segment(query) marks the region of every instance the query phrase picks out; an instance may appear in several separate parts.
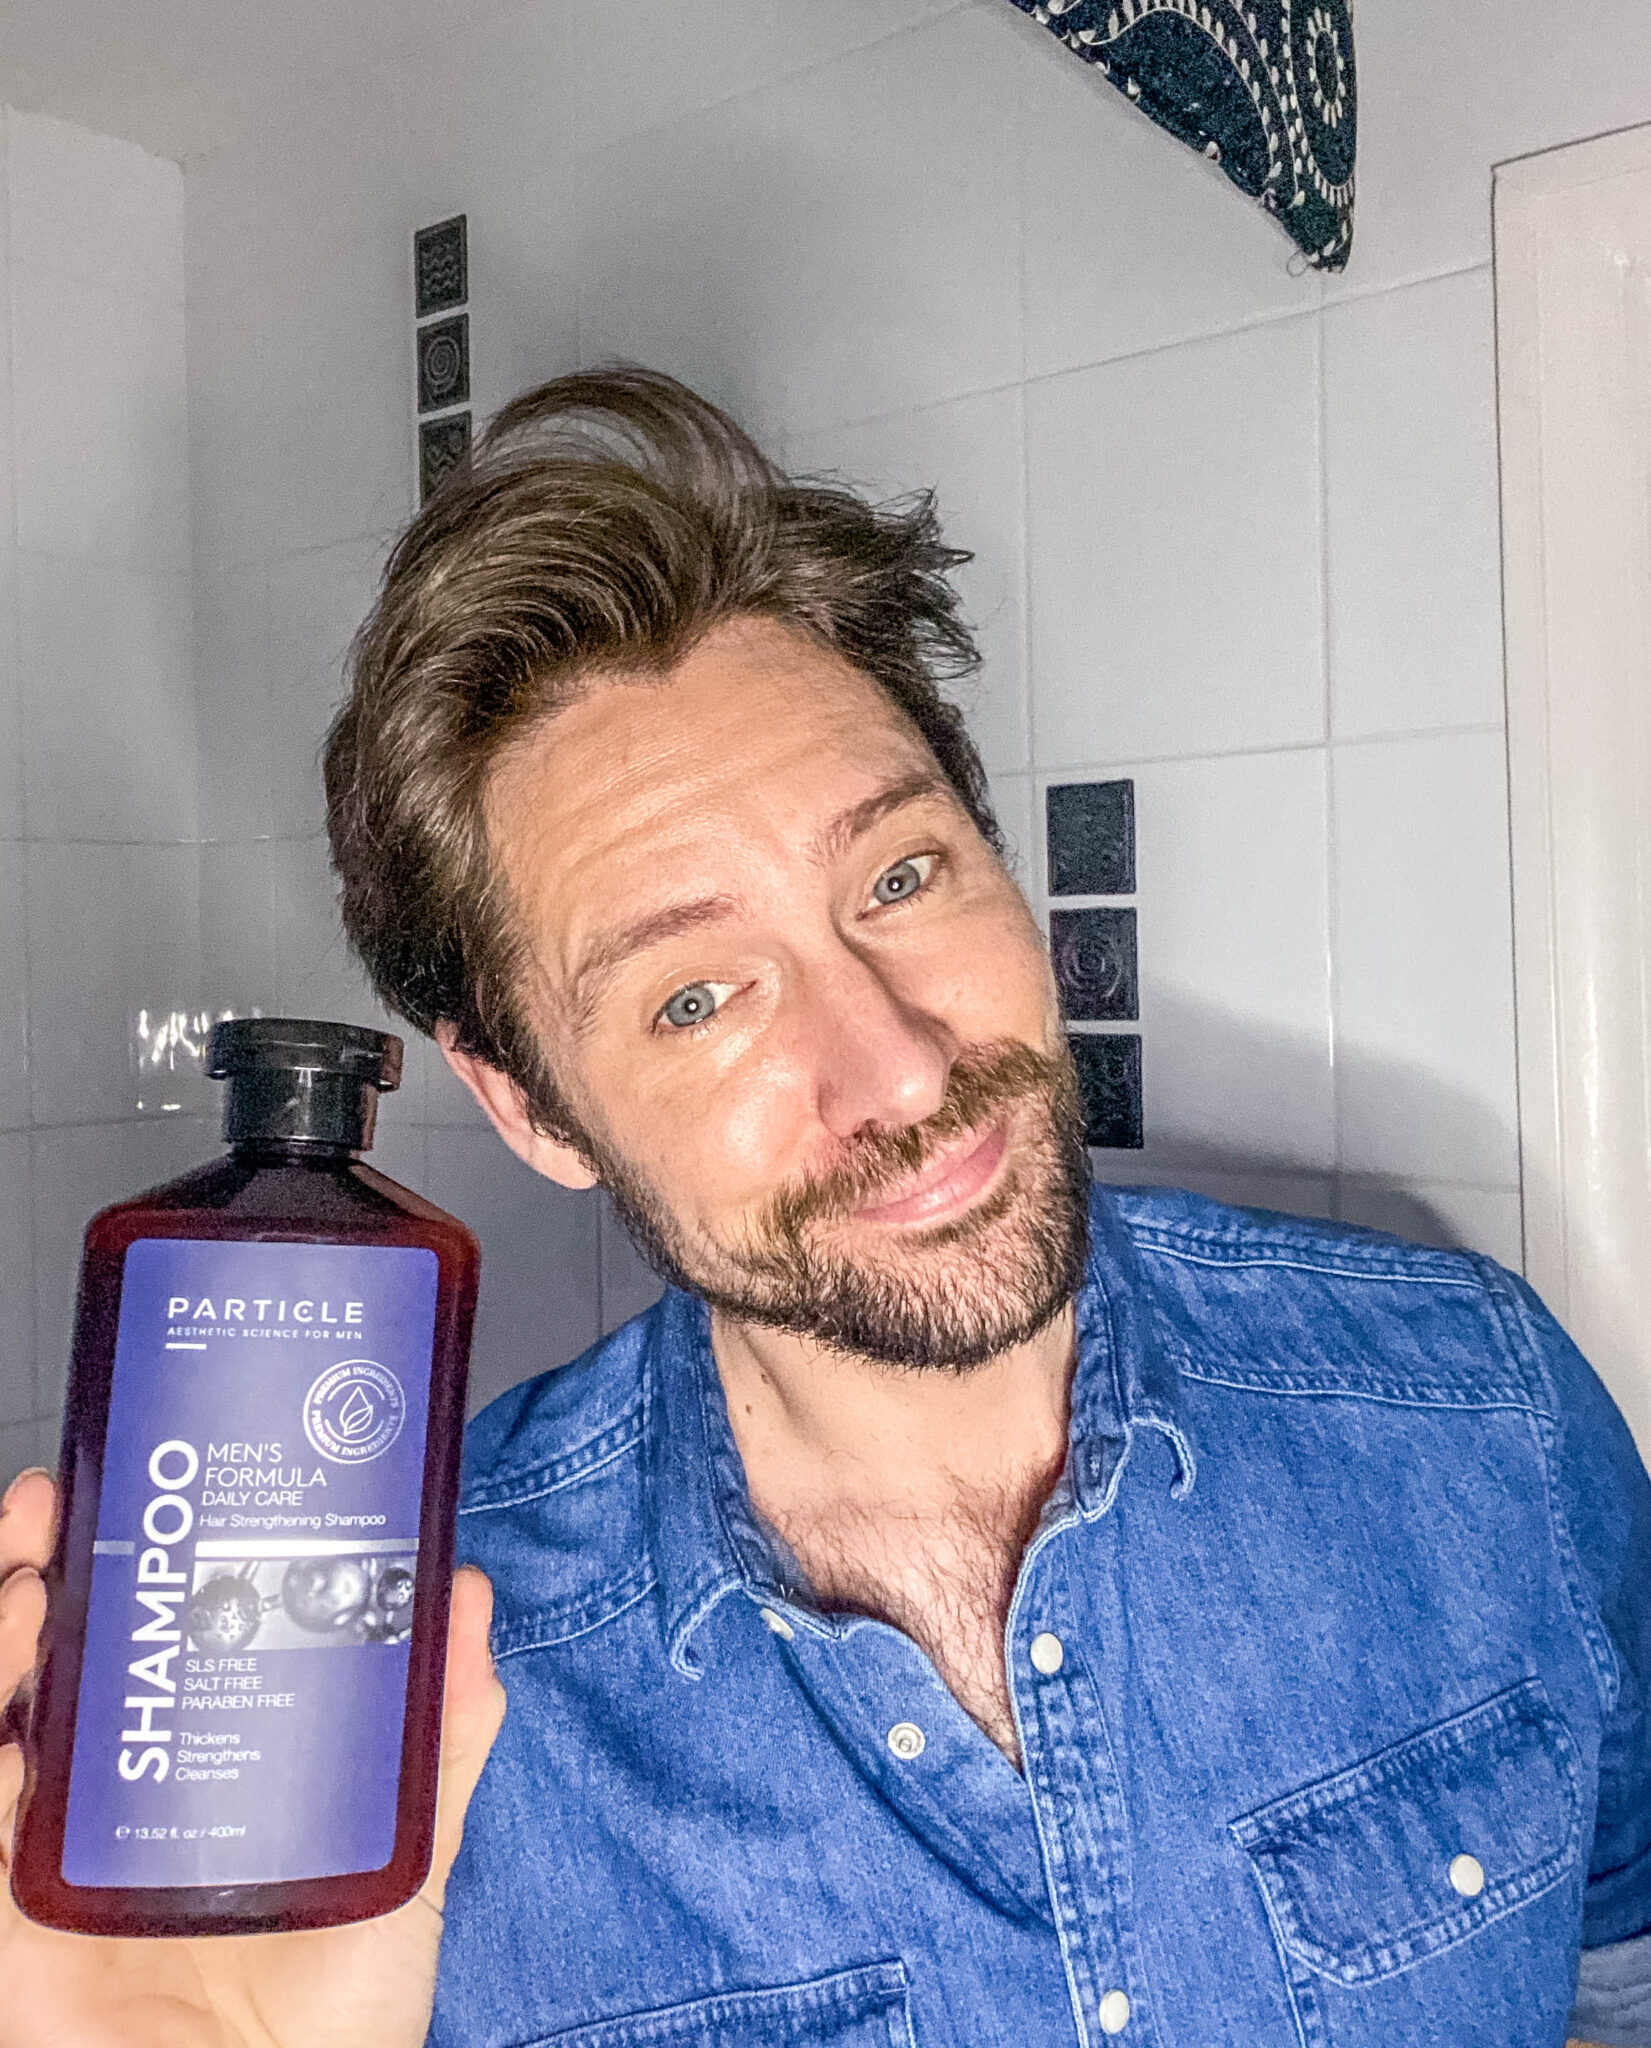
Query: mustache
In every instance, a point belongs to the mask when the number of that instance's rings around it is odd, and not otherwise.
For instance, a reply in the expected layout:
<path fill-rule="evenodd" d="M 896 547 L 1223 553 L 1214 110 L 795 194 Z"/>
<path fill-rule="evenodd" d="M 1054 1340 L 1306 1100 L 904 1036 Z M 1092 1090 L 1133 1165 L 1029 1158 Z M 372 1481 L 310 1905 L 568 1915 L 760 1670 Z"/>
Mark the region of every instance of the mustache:
<path fill-rule="evenodd" d="M 841 1218 L 869 1204 L 919 1173 L 943 1148 L 979 1128 L 997 1112 L 1033 1098 L 1064 1100 L 1072 1090 L 1068 1064 L 1021 1043 L 1006 1041 L 966 1048 L 953 1062 L 941 1105 L 923 1121 L 896 1129 L 870 1129 L 850 1141 L 846 1156 L 826 1171 L 791 1182 L 772 1197 L 759 1223 L 759 1239 L 772 1243 L 795 1242 L 809 1224 Z"/>

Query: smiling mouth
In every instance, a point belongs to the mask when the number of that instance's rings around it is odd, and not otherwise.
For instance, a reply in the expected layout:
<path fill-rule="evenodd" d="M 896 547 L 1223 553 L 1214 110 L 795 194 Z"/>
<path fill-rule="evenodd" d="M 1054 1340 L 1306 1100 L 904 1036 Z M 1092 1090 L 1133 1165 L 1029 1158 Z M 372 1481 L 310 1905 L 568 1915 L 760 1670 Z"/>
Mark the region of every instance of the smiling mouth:
<path fill-rule="evenodd" d="M 1007 1119 L 1001 1119 L 983 1134 L 971 1133 L 954 1146 L 946 1148 L 917 1175 L 894 1194 L 853 1211 L 856 1220 L 888 1225 L 929 1224 L 949 1220 L 975 1200 L 995 1179 L 1007 1153 Z"/>

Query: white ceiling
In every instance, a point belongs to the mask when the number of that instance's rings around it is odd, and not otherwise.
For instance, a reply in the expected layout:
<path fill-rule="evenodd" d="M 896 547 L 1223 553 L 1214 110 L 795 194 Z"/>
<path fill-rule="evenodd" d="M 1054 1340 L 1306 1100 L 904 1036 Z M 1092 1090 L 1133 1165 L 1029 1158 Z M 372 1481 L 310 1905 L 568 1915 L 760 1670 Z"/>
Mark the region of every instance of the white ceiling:
<path fill-rule="evenodd" d="M 220 145 L 259 107 L 301 93 L 315 78 L 396 62 L 451 22 L 474 19 L 489 9 L 463 0 L 0 0 L 0 102 L 72 120 L 142 145 L 156 154 L 184 161 Z"/>

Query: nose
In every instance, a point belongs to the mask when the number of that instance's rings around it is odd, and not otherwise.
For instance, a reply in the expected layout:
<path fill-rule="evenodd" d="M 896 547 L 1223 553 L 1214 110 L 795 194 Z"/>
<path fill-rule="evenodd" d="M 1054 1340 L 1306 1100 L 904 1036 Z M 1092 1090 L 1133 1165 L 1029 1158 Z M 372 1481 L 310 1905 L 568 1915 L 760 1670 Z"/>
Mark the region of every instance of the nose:
<path fill-rule="evenodd" d="M 804 1029 L 815 1074 L 816 1113 L 832 1136 L 847 1140 L 868 1126 L 902 1128 L 931 1116 L 940 1108 L 959 1043 L 940 1019 L 918 1007 L 896 989 L 874 963 L 844 947 L 828 969 L 814 973 Z"/>

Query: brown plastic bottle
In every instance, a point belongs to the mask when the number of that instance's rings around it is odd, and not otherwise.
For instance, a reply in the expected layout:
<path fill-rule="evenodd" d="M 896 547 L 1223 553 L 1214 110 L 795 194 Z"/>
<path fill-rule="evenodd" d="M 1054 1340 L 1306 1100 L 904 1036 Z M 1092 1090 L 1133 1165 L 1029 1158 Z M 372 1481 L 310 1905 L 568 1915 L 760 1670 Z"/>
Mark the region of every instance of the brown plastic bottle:
<path fill-rule="evenodd" d="M 399 1085 L 401 1041 L 357 1026 L 246 1018 L 213 1029 L 207 1070 L 226 1081 L 226 1158 L 96 1216 L 86 1233 L 62 1453 L 60 1537 L 48 1573 L 48 1647 L 27 1738 L 28 1772 L 12 1879 L 21 1910 L 50 1927 L 114 1935 L 191 1935 L 307 1928 L 377 1916 L 407 1901 L 425 1879 L 432 1850 L 453 1534 L 479 1250 L 464 1225 L 365 1165 L 379 1093 Z"/>

